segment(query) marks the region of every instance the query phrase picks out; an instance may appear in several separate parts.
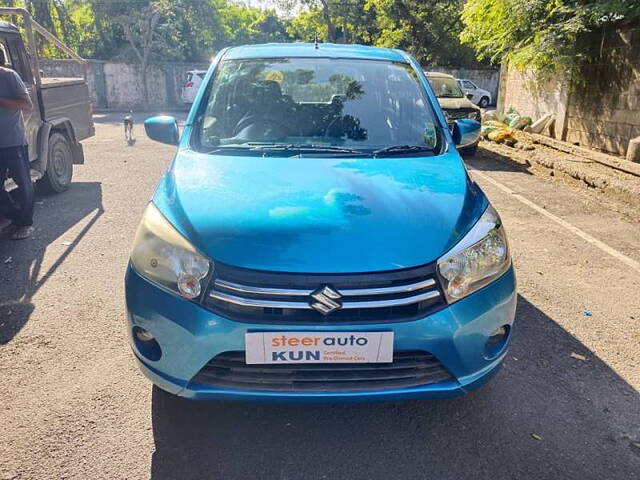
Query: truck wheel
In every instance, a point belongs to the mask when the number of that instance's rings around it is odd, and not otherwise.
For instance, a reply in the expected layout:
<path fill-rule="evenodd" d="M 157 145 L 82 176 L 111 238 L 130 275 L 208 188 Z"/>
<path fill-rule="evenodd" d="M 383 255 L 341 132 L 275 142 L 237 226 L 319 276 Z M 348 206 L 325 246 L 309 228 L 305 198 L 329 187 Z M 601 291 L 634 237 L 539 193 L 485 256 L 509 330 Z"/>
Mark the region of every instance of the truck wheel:
<path fill-rule="evenodd" d="M 489 102 L 489 101 L 488 97 L 484 96 L 486 97 L 482 97 L 478 105 L 478 106 L 482 108 L 486 108 L 488 106 Z"/>
<path fill-rule="evenodd" d="M 73 154 L 68 141 L 67 137 L 57 132 L 53 132 L 49 138 L 47 168 L 40 182 L 47 191 L 51 193 L 60 193 L 66 191 L 70 185 L 73 173 Z"/>

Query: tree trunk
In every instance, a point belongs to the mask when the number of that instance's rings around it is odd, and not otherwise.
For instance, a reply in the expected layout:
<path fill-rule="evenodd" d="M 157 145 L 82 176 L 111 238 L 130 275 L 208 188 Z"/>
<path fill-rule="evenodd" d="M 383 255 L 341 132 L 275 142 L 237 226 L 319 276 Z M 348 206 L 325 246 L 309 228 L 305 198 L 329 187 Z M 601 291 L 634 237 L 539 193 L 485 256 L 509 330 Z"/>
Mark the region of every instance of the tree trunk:
<path fill-rule="evenodd" d="M 143 90 L 143 108 L 145 111 L 149 109 L 149 98 L 148 94 L 147 73 L 148 65 L 145 63 L 143 63 L 142 66 L 141 78 Z"/>
<path fill-rule="evenodd" d="M 145 110 L 148 110 L 149 106 L 149 101 L 147 79 L 147 71 L 154 40 L 155 30 L 161 17 L 161 11 L 154 11 L 148 22 L 147 29 L 144 36 L 143 45 L 142 78 L 143 84 L 143 101 Z"/>
<path fill-rule="evenodd" d="M 53 5 L 55 9 L 58 19 L 61 31 L 62 36 L 61 40 L 66 43 L 70 44 L 72 40 L 71 35 L 73 31 L 72 21 L 67 10 L 65 5 L 58 2 L 54 2 Z"/>
<path fill-rule="evenodd" d="M 335 28 L 330 15 L 328 1 L 326 0 L 320 0 L 322 5 L 322 12 L 323 18 L 327 26 L 328 37 L 327 41 L 331 43 L 335 42 Z"/>

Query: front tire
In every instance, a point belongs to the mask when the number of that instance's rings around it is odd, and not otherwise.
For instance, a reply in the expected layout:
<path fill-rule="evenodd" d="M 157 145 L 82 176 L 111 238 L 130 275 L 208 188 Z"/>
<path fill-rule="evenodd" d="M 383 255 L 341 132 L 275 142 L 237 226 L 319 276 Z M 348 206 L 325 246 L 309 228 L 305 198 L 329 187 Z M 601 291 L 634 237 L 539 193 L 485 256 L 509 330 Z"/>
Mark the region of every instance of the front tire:
<path fill-rule="evenodd" d="M 478 105 L 478 106 L 482 108 L 486 108 L 489 104 L 489 98 L 485 96 L 486 97 L 482 97 Z"/>
<path fill-rule="evenodd" d="M 66 136 L 57 132 L 53 132 L 49 138 L 47 168 L 40 182 L 45 190 L 51 193 L 60 193 L 66 191 L 70 186 L 73 174 L 73 152 Z"/>

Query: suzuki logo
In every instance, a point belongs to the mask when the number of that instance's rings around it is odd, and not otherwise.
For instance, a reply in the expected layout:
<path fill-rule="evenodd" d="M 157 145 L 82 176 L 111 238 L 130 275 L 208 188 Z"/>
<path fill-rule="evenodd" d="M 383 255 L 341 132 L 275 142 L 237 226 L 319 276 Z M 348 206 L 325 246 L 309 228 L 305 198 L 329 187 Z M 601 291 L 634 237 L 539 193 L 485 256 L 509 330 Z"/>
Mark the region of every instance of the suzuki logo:
<path fill-rule="evenodd" d="M 330 287 L 325 286 L 320 289 L 312 293 L 311 298 L 316 301 L 310 304 L 311 307 L 324 315 L 326 315 L 342 307 L 342 304 L 340 303 L 341 295 Z"/>

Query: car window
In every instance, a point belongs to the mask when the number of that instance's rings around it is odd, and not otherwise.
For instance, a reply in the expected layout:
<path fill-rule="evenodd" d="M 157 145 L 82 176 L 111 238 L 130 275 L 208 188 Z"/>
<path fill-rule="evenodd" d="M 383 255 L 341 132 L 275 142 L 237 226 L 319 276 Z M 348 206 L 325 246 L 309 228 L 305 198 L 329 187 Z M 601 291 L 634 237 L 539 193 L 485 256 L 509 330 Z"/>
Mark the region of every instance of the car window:
<path fill-rule="evenodd" d="M 366 150 L 382 148 L 393 145 L 415 145 L 435 147 L 437 140 L 435 115 L 424 95 L 424 91 L 414 70 L 407 64 L 394 62 L 350 59 L 282 58 L 274 59 L 229 60 L 220 64 L 203 100 L 205 106 L 195 129 L 200 148 L 207 149 L 219 145 L 245 145 L 254 143 L 341 146 Z"/>
<path fill-rule="evenodd" d="M 471 89 L 476 89 L 477 87 L 471 82 L 467 80 L 465 80 L 464 83 L 464 88 Z"/>
<path fill-rule="evenodd" d="M 12 67 L 20 76 L 23 81 L 26 85 L 33 84 L 34 80 L 33 79 L 31 68 L 28 62 L 29 61 L 23 48 L 20 38 L 17 35 L 7 38 L 7 42 L 11 56 Z"/>
<path fill-rule="evenodd" d="M 206 74 L 206 72 L 201 72 L 196 75 L 201 79 L 205 79 L 204 78 Z"/>
<path fill-rule="evenodd" d="M 0 38 L 0 49 L 4 55 L 4 57 L 6 60 L 6 66 L 11 67 L 13 64 L 11 56 L 8 48 L 7 43 L 5 38 Z"/>
<path fill-rule="evenodd" d="M 427 77 L 434 91 L 435 95 L 439 98 L 461 98 L 464 96 L 457 82 L 453 78 L 445 77 L 435 77 L 431 76 Z"/>

